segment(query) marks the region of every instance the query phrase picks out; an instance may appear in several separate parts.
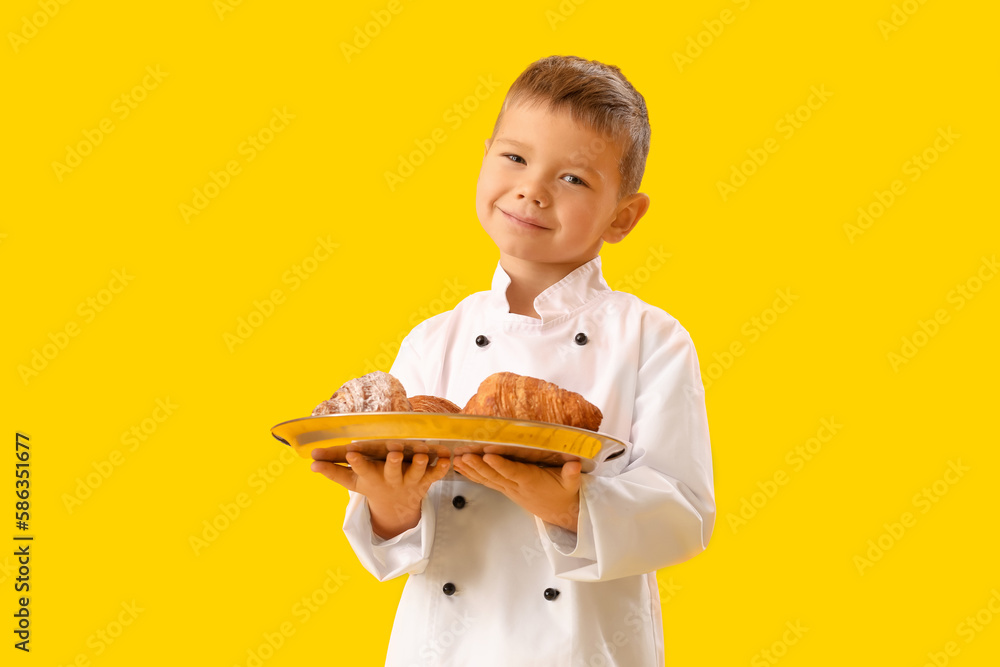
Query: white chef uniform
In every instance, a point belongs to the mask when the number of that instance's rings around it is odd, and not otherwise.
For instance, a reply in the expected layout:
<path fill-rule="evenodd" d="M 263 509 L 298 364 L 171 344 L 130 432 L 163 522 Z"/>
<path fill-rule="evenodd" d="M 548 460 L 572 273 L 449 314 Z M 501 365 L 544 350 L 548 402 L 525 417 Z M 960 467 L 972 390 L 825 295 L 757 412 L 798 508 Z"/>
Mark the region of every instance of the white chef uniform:
<path fill-rule="evenodd" d="M 498 263 L 491 290 L 472 294 L 451 310 L 422 322 L 405 338 L 390 372 L 402 382 L 409 395 L 430 394 L 464 405 L 487 376 L 500 370 L 541 378 L 582 395 L 604 412 L 600 431 L 630 444 L 627 452 L 583 476 L 577 534 L 541 521 L 495 490 L 470 482 L 453 470 L 429 489 L 418 526 L 386 541 L 372 534 L 366 498 L 352 492 L 344 524 L 345 534 L 365 568 L 382 581 L 409 573 L 395 619 L 387 657 L 387 666 L 524 667 L 663 666 L 663 638 L 656 570 L 691 558 L 707 547 L 715 522 L 713 474 L 703 386 L 695 349 L 688 332 L 669 314 L 605 284 L 598 256 L 544 291 L 533 302 L 540 319 L 510 313 L 505 293 L 511 279 Z"/>

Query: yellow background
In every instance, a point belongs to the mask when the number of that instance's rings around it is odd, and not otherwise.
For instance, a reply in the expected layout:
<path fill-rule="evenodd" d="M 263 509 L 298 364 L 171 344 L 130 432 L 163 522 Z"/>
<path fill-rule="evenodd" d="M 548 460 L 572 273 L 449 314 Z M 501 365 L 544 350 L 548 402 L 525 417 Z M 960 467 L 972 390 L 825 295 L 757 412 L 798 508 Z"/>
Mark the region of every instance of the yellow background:
<path fill-rule="evenodd" d="M 11 0 L 2 9 L 3 181 L 0 263 L 3 278 L 2 491 L 4 556 L 0 556 L 3 664 L 242 665 L 283 626 L 294 631 L 263 665 L 381 665 L 402 580 L 379 584 L 358 565 L 340 529 L 347 493 L 296 460 L 286 465 L 268 427 L 302 415 L 370 364 L 387 370 L 392 347 L 419 317 L 488 286 L 498 255 L 476 220 L 473 195 L 483 148 L 507 87 L 529 62 L 550 54 L 573 54 L 617 64 L 648 100 L 653 142 L 643 185 L 653 206 L 632 236 L 602 253 L 608 283 L 631 278 L 640 297 L 674 314 L 693 335 L 706 379 L 719 516 L 709 549 L 689 562 L 660 572 L 668 665 L 770 664 L 760 651 L 778 652 L 780 665 L 924 665 L 931 653 L 958 666 L 993 665 L 1000 650 L 1000 619 L 983 612 L 1000 583 L 997 543 L 996 327 L 1000 280 L 986 280 L 960 310 L 952 297 L 998 252 L 995 6 L 988 3 L 907 1 L 890 33 L 894 2 L 704 2 L 429 3 L 400 0 L 399 10 L 349 61 L 343 50 L 388 2 L 320 3 L 245 1 L 221 13 L 217 3 L 68 2 L 48 19 L 37 1 Z M 14 431 L 29 434 L 32 454 L 32 652 L 12 649 Z M 780 148 L 724 201 L 717 184 L 770 137 Z M 906 189 L 853 243 L 843 229 L 898 178 Z M 440 127 L 446 139 L 393 191 L 384 176 Z M 179 210 L 233 159 L 241 171 L 188 223 Z M 107 118 L 115 128 L 61 181 L 53 166 Z M 225 337 L 276 289 L 283 299 L 243 343 L 228 346 Z M 941 308 L 948 318 L 907 363 L 894 368 L 889 359 Z M 959 136 L 915 182 L 903 170 L 947 127 Z M 277 108 L 295 116 L 251 162 L 239 146 L 268 126 Z M 843 425 L 800 470 L 786 456 L 816 436 L 825 417 Z M 19 370 L 73 322 L 80 328 L 27 383 Z M 250 503 L 198 552 L 190 541 L 239 499 Z M 319 237 L 338 247 L 297 286 L 287 275 L 317 250 Z M 120 98 L 142 84 L 148 67 L 166 73 L 122 119 Z M 77 505 L 65 499 L 113 457 L 121 464 Z M 810 117 L 788 138 L 775 125 L 795 111 Z M 767 313 L 780 289 L 799 297 L 785 313 Z M 675 60 L 701 32 L 702 52 L 681 68 Z M 880 538 L 889 548 L 860 573 L 858 562 Z M 150 433 L 133 451 L 120 438 L 144 423 Z M 832 93 L 817 109 L 802 112 L 814 85 Z M 907 511 L 915 520 L 897 540 L 885 531 Z M 959 626 L 977 613 L 992 620 L 970 636 Z M 641 270 L 660 248 L 671 256 L 657 272 Z M 457 103 L 477 107 L 457 124 L 445 115 Z M 121 619 L 131 621 L 109 645 L 98 638 Z M 747 501 L 760 505 L 745 525 L 732 522 Z M 133 278 L 116 294 L 105 291 L 123 268 Z M 953 484 L 944 481 L 951 460 L 969 469 Z M 111 298 L 89 321 L 83 302 Z M 809 629 L 789 647 L 786 622 Z M 157 398 L 178 406 L 161 423 Z M 304 618 L 302 597 L 325 601 Z M 937 482 L 935 503 L 914 499 Z M 474 98 L 482 77 L 499 87 Z M 755 496 L 776 474 L 787 483 Z M 736 341 L 744 354 L 723 362 Z M 728 8 L 731 24 L 712 24 Z"/>

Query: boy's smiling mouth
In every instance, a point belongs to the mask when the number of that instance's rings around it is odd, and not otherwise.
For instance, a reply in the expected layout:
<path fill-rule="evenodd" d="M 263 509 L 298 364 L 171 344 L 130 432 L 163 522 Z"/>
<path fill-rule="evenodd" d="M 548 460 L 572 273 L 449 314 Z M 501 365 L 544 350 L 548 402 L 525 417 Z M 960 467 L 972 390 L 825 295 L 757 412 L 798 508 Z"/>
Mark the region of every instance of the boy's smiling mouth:
<path fill-rule="evenodd" d="M 508 219 L 523 226 L 539 229 L 550 229 L 543 226 L 536 220 L 532 218 L 516 216 L 499 207 L 497 207 Z"/>

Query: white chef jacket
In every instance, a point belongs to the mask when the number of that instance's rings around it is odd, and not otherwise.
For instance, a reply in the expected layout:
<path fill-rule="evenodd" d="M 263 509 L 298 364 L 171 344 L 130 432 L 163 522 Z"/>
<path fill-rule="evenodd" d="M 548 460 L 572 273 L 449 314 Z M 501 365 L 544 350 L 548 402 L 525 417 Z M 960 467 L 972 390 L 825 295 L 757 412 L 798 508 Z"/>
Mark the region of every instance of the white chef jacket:
<path fill-rule="evenodd" d="M 405 338 L 391 370 L 411 395 L 430 394 L 464 405 L 486 377 L 500 370 L 540 378 L 579 393 L 604 412 L 600 431 L 629 444 L 626 453 L 583 475 L 577 534 L 542 521 L 494 490 L 469 481 L 453 470 L 429 489 L 418 525 L 387 541 L 373 534 L 365 497 L 351 492 L 344 525 L 345 534 L 364 567 L 381 581 L 409 574 L 396 615 L 385 665 L 390 666 L 522 667 L 663 666 L 663 638 L 656 570 L 688 560 L 707 547 L 716 517 L 710 444 L 703 387 L 695 349 L 688 332 L 671 316 L 627 293 L 611 290 L 603 278 L 599 256 L 540 293 L 533 304 L 541 319 L 510 313 L 505 293 L 511 279 L 498 263 L 490 290 L 469 295 L 454 308 L 420 323 Z"/>

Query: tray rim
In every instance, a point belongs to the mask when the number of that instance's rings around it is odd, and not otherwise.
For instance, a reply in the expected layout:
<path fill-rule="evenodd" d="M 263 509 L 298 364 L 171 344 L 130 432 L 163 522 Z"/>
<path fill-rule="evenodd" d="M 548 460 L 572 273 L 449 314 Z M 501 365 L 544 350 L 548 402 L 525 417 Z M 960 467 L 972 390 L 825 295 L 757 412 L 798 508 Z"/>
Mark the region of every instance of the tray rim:
<path fill-rule="evenodd" d="M 605 461 L 617 458 L 628 451 L 628 443 L 608 434 L 583 428 L 533 420 L 454 413 L 406 412 L 395 411 L 391 412 L 364 412 L 306 416 L 283 421 L 271 427 L 271 433 L 274 438 L 295 450 L 300 456 L 309 457 L 301 451 L 307 448 L 309 452 L 320 447 L 309 447 L 310 443 L 293 445 L 275 432 L 283 426 L 315 420 L 335 421 L 339 419 L 361 419 L 365 421 L 378 423 L 387 417 L 418 415 L 423 418 L 441 419 L 442 423 L 468 421 L 478 423 L 525 426 L 531 429 L 546 429 L 583 436 L 591 440 L 598 448 L 594 458 L 566 451 L 562 448 L 504 440 L 493 440 L 473 439 L 459 435 L 451 437 L 429 437 L 425 435 L 401 436 L 393 434 L 384 436 L 366 436 L 329 447 L 345 447 L 350 444 L 391 440 L 406 441 L 468 442 L 486 445 L 499 445 L 559 453 L 586 462 L 592 462 L 594 467 Z"/>

